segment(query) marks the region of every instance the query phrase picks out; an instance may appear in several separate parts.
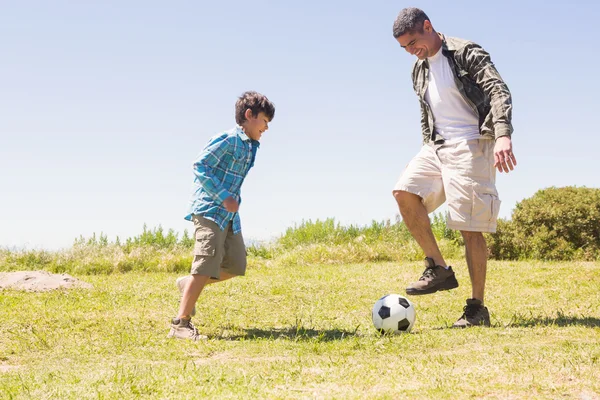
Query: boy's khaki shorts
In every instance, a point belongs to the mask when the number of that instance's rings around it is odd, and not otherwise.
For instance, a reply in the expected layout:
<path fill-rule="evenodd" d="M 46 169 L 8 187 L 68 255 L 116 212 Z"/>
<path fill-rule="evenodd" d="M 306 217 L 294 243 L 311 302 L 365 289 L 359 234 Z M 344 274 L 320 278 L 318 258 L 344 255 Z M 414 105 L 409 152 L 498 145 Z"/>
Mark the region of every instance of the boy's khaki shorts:
<path fill-rule="evenodd" d="M 216 223 L 201 216 L 193 214 L 192 219 L 195 229 L 195 244 L 193 252 L 193 260 L 191 270 L 191 274 L 196 274 L 209 277 L 219 280 L 221 271 L 234 275 L 240 276 L 245 275 L 246 267 L 246 250 L 243 239 L 242 234 L 234 234 L 231 221 L 225 231 L 222 231 Z"/>
<path fill-rule="evenodd" d="M 447 227 L 455 230 L 479 232 L 495 232 L 500 203 L 495 185 L 494 150 L 494 140 L 486 139 L 476 139 L 450 144 L 425 144 L 419 152 L 409 163 L 393 189 L 406 191 L 420 196 L 429 214 L 447 201 Z"/>

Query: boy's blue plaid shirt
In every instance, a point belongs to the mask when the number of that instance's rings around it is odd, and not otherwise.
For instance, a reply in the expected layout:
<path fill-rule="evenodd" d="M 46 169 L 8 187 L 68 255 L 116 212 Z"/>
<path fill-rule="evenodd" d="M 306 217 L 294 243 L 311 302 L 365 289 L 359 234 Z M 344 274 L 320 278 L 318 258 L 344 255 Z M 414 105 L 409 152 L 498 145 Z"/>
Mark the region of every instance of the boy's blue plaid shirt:
<path fill-rule="evenodd" d="M 192 214 L 200 215 L 207 219 L 214 221 L 222 231 L 226 229 L 231 220 L 233 224 L 233 231 L 236 235 L 241 232 L 240 214 L 228 212 L 223 205 L 223 201 L 230 196 L 234 198 L 241 204 L 240 189 L 245 177 L 250 169 L 254 164 L 256 153 L 260 145 L 258 141 L 250 139 L 239 126 L 235 128 L 213 137 L 209 141 L 194 163 L 193 167 L 195 176 L 189 209 L 185 219 L 192 220 Z"/>

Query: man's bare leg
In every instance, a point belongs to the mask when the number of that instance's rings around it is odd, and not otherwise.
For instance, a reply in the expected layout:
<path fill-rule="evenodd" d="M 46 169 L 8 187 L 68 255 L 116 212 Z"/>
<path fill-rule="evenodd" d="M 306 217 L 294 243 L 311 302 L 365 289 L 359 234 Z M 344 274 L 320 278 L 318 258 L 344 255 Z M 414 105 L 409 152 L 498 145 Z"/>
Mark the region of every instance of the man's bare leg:
<path fill-rule="evenodd" d="M 431 223 L 426 209 L 422 202 L 421 197 L 412 193 L 404 191 L 393 191 L 393 194 L 398 204 L 402 218 L 410 232 L 427 257 L 432 258 L 436 265 L 446 267 L 447 265 L 441 253 L 431 228 Z"/>
<path fill-rule="evenodd" d="M 487 247 L 485 239 L 481 232 L 475 232 L 461 231 L 465 244 L 465 251 L 467 264 L 472 285 L 472 298 L 483 302 L 487 267 Z"/>

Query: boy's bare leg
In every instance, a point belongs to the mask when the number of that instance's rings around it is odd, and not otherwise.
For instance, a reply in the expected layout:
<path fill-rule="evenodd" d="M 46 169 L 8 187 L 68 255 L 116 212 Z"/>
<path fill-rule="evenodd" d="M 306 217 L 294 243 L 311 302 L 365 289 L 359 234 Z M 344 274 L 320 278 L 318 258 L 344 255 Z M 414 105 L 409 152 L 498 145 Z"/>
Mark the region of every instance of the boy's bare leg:
<path fill-rule="evenodd" d="M 206 285 L 219 282 L 232 278 L 236 276 L 225 272 L 220 272 L 220 279 L 214 279 L 208 276 L 196 275 L 191 275 L 191 278 L 187 280 L 183 293 L 178 314 L 178 318 L 189 318 L 196 303 L 201 293 Z"/>
<path fill-rule="evenodd" d="M 211 277 L 207 283 L 208 284 L 216 283 L 221 282 L 235 277 L 238 275 L 235 275 L 220 271 L 220 277 L 219 279 L 215 279 Z"/>
<path fill-rule="evenodd" d="M 178 314 L 178 318 L 190 318 L 192 311 L 199 296 L 202 291 L 210 279 L 210 276 L 195 275 L 191 275 L 191 279 L 188 279 L 185 287 L 183 293 Z"/>

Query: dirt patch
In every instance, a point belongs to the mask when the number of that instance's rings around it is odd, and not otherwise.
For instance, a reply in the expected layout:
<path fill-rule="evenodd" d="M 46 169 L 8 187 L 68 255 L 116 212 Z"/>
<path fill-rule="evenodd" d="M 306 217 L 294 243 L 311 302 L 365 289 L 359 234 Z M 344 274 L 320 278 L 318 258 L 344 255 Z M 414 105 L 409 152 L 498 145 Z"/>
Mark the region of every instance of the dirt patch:
<path fill-rule="evenodd" d="M 5 289 L 9 289 L 25 291 L 38 292 L 48 291 L 63 288 L 92 288 L 92 285 L 77 279 L 67 274 L 54 274 L 44 271 L 18 271 L 16 272 L 0 273 L 0 290 Z"/>
<path fill-rule="evenodd" d="M 0 364 L 0 373 L 5 373 L 9 372 L 18 368 L 17 366 L 13 366 L 9 365 Z"/>

